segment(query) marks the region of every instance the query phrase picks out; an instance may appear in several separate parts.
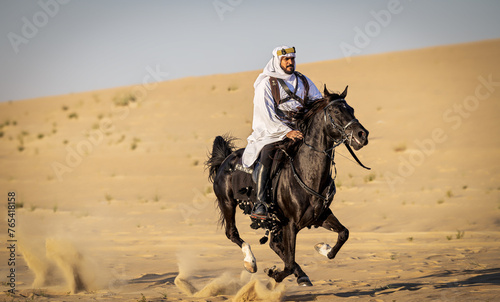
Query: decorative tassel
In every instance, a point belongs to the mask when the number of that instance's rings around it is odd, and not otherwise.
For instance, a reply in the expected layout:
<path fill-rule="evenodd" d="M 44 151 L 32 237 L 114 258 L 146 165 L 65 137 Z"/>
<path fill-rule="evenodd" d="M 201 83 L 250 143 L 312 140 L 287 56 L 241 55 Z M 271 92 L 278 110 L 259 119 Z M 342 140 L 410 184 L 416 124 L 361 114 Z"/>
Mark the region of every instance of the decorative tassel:
<path fill-rule="evenodd" d="M 264 236 L 260 239 L 260 243 L 261 245 L 266 243 L 268 241 L 269 231 L 270 230 L 266 230 L 266 232 Z"/>

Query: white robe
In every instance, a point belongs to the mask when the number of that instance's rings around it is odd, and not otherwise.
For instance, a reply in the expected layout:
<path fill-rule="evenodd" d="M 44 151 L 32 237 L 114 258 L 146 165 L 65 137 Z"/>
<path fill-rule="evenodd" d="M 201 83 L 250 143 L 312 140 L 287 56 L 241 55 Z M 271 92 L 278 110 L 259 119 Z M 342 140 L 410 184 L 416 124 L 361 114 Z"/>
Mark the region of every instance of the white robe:
<path fill-rule="evenodd" d="M 279 141 L 285 138 L 286 134 L 293 130 L 280 120 L 275 112 L 275 107 L 269 80 L 269 76 L 260 78 L 256 82 L 254 100 L 253 125 L 252 124 L 253 133 L 247 139 L 247 145 L 242 157 L 242 162 L 245 167 L 251 166 L 258 157 L 260 152 L 265 145 Z M 292 75 L 283 80 L 293 93 L 298 79 L 299 83 L 295 94 L 304 100 L 305 89 L 301 80 L 294 75 Z M 293 99 L 281 104 L 278 108 L 284 111 L 297 111 L 302 105 L 297 101 Z M 308 96 L 310 101 L 322 98 L 322 95 L 312 81 L 306 77 L 309 84 L 309 91 Z M 288 96 L 285 90 L 280 86 L 280 94 L 282 99 Z"/>

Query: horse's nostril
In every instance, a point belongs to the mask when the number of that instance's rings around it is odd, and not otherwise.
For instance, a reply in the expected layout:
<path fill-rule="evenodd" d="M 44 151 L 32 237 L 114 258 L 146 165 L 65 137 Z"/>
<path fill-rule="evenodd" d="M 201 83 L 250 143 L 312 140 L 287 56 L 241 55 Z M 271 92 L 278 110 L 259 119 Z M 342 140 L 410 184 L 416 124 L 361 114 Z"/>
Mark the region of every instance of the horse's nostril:
<path fill-rule="evenodd" d="M 358 132 L 358 137 L 363 138 L 365 138 L 366 134 L 365 136 L 365 132 L 361 131 Z"/>

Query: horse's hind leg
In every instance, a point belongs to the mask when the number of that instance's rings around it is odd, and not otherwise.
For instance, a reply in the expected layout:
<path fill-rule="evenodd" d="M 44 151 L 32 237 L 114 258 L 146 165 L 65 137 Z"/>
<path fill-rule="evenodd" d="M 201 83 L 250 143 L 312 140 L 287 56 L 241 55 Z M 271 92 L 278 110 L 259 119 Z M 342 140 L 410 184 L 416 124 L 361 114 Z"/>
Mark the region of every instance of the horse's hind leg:
<path fill-rule="evenodd" d="M 328 230 L 333 231 L 338 233 L 338 238 L 336 244 L 332 247 L 325 243 L 320 243 L 316 244 L 315 249 L 321 254 L 329 258 L 329 259 L 333 259 L 346 241 L 347 241 L 349 236 L 349 232 L 347 228 L 342 225 L 339 221 L 333 214 L 329 208 L 327 213 L 325 213 L 326 218 L 321 225 L 323 227 Z"/>
<path fill-rule="evenodd" d="M 224 218 L 225 226 L 225 231 L 227 238 L 239 246 L 242 250 L 245 256 L 244 261 L 244 266 L 247 271 L 254 274 L 257 270 L 256 260 L 251 250 L 250 245 L 242 240 L 236 227 L 235 216 L 236 206 L 236 202 L 232 200 L 231 201 L 227 200 L 228 201 L 220 203 L 221 212 Z"/>

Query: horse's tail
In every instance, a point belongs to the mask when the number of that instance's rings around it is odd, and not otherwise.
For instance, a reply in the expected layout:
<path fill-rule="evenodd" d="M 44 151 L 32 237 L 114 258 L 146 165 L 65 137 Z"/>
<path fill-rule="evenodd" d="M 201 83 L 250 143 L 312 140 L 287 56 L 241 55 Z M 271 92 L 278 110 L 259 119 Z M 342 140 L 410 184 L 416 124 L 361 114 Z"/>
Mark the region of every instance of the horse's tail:
<path fill-rule="evenodd" d="M 223 136 L 217 136 L 213 143 L 212 152 L 208 154 L 208 159 L 205 163 L 206 169 L 210 170 L 209 171 L 209 179 L 214 185 L 214 191 L 217 195 L 217 193 L 220 189 L 221 182 L 216 180 L 217 173 L 222 164 L 227 157 L 232 154 L 235 148 L 232 142 L 235 139 L 227 135 Z M 225 208 L 223 199 L 221 197 L 217 196 L 217 201 L 218 207 L 220 211 L 219 224 L 223 228 L 226 223 L 224 213 Z"/>
<path fill-rule="evenodd" d="M 214 182 L 217 172 L 219 168 L 225 159 L 233 152 L 235 148 L 232 142 L 233 142 L 234 138 L 233 138 L 228 135 L 222 136 L 217 136 L 214 141 L 212 149 L 212 152 L 208 155 L 208 159 L 205 164 L 206 167 L 209 171 L 209 181 Z"/>

